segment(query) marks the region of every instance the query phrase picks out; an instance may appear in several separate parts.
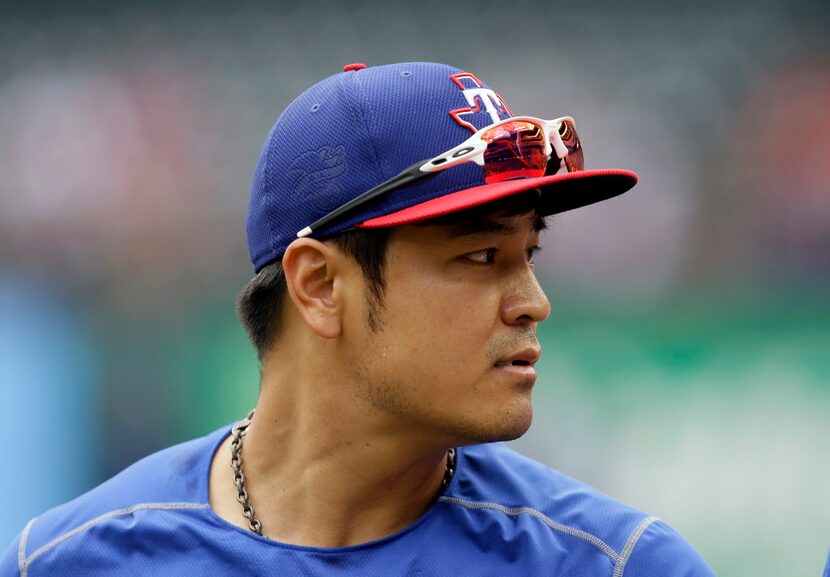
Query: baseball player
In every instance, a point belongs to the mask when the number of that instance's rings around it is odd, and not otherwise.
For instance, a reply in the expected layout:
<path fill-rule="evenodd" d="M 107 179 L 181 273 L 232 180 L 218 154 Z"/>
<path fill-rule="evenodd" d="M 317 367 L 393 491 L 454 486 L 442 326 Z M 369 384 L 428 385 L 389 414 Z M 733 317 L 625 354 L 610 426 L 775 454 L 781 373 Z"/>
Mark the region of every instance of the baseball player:
<path fill-rule="evenodd" d="M 528 429 L 532 417 L 531 396 L 541 349 L 535 333 L 551 307 L 534 274 L 533 263 L 546 217 L 618 195 L 634 186 L 638 176 L 624 169 L 587 170 L 574 119 L 566 116 L 549 119 L 515 115 L 502 97 L 472 74 L 438 63 L 404 63 L 369 68 L 357 63 L 305 90 L 279 117 L 267 137 L 254 173 L 247 230 L 255 276 L 239 296 L 238 311 L 261 361 L 260 395 L 254 410 L 238 423 L 147 457 L 86 494 L 30 521 L 11 545 L 0 566 L 0 576 L 198 575 L 507 576 L 704 577 L 714 574 L 693 547 L 665 523 L 493 442 L 517 438 Z"/>

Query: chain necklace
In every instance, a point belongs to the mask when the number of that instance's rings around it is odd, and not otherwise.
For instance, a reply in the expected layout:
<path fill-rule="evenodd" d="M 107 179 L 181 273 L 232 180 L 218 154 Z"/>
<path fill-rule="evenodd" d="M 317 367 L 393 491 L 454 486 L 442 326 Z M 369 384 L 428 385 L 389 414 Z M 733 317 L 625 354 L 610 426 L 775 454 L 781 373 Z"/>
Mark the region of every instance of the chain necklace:
<path fill-rule="evenodd" d="M 250 505 L 249 498 L 245 485 L 245 478 L 241 453 L 243 440 L 246 435 L 255 411 L 251 410 L 247 417 L 232 427 L 232 438 L 230 447 L 231 453 L 231 460 L 230 464 L 234 475 L 234 484 L 237 490 L 237 501 L 241 504 L 243 515 L 248 521 L 250 530 L 258 535 L 263 536 L 262 525 L 256 516 L 254 508 Z M 446 466 L 441 486 L 442 493 L 446 488 L 454 475 L 456 459 L 456 452 L 454 448 L 449 448 Z"/>

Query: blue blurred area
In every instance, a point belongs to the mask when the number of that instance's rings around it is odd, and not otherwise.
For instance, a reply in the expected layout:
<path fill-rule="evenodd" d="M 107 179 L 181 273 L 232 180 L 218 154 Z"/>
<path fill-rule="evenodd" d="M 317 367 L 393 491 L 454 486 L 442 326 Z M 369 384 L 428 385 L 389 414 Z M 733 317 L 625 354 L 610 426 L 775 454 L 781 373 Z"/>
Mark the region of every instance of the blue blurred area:
<path fill-rule="evenodd" d="M 4 474 L 0 475 L 0 493 L 4 494 L 0 530 L 0 542 L 8 543 L 28 519 L 87 490 L 101 475 L 100 451 L 102 446 L 99 419 L 98 392 L 100 384 L 95 336 L 83 317 L 74 310 L 70 299 L 58 289 L 22 279 L 0 275 L 0 389 L 0 404 L 3 408 L 2 433 L 4 441 L 0 446 L 0 462 L 4 463 Z"/>
<path fill-rule="evenodd" d="M 554 218 L 536 266 L 555 311 L 540 331 L 544 347 L 533 428 L 516 445 L 530 455 L 664 518 L 688 535 L 722 576 L 818 575 L 830 537 L 830 461 L 822 444 L 830 433 L 830 315 L 827 311 L 830 245 L 830 8 L 820 1 L 667 4 L 647 1 L 568 4 L 519 0 L 515 2 L 323 3 L 318 6 L 198 3 L 0 5 L 0 394 L 7 475 L 0 475 L 0 549 L 32 516 L 91 487 L 151 451 L 207 432 L 244 415 L 257 396 L 257 361 L 234 314 L 234 296 L 252 274 L 244 239 L 248 189 L 263 139 L 279 112 L 302 90 L 350 62 L 439 61 L 469 69 L 499 92 L 517 114 L 575 117 L 590 168 L 621 167 L 638 171 L 641 184 L 622 197 Z"/>

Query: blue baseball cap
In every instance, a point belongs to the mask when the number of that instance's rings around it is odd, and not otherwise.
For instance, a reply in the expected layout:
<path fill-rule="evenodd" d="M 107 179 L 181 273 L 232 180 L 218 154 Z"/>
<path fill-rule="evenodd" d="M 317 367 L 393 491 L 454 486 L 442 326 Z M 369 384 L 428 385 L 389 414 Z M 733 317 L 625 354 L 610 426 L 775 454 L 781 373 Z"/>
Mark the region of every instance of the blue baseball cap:
<path fill-rule="evenodd" d="M 501 96 L 473 75 L 445 64 L 414 62 L 371 67 L 356 63 L 346 66 L 343 72 L 322 80 L 299 95 L 279 117 L 268 134 L 254 173 L 247 226 L 249 252 L 256 272 L 282 256 L 299 231 L 340 206 L 413 165 L 455 147 L 483 127 L 514 116 Z M 470 162 L 442 170 L 430 180 L 392 191 L 354 209 L 310 236 L 321 240 L 349 229 L 398 226 L 456 212 L 535 188 L 541 190 L 539 212 L 544 215 L 562 212 L 621 194 L 636 185 L 638 175 L 625 169 L 588 170 L 485 184 L 481 167 Z"/>

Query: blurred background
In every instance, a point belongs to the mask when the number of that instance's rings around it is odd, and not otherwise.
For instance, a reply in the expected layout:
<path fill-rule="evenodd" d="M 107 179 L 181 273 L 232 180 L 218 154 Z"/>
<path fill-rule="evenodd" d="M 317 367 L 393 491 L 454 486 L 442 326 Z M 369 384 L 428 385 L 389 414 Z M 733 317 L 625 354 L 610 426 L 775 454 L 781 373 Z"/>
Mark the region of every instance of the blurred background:
<path fill-rule="evenodd" d="M 273 3 L 165 2 L 94 4 L 56 2 L 0 3 L 0 427 L 0 463 L 0 551 L 32 517 L 87 490 L 149 452 L 211 431 L 243 416 L 256 400 L 259 367 L 234 312 L 235 295 L 253 273 L 246 250 L 245 223 L 250 180 L 263 140 L 276 117 L 300 91 L 351 62 L 439 61 L 471 71 L 500 93 L 517 114 L 576 117 L 590 167 L 627 167 L 641 174 L 640 185 L 623 197 L 554 218 L 537 269 L 554 307 L 553 317 L 540 328 L 544 351 L 535 398 L 535 424 L 515 448 L 672 523 L 701 551 L 720 576 L 818 576 L 830 545 L 830 305 L 830 8 L 824 1 L 669 2 L 393 2 L 303 3 L 301 7 Z"/>

